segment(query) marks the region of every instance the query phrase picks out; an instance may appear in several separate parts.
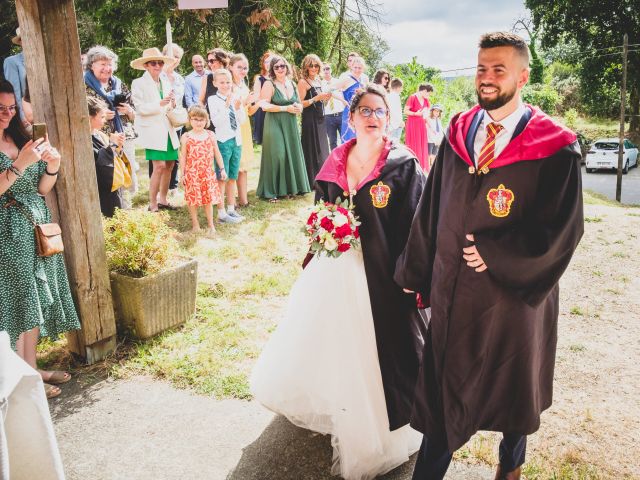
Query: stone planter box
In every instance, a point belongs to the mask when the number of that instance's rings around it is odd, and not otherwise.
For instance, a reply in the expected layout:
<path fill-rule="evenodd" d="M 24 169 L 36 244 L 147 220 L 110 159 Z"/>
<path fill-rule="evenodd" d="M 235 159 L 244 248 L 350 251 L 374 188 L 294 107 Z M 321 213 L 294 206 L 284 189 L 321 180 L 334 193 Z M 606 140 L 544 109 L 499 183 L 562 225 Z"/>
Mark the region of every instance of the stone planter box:
<path fill-rule="evenodd" d="M 194 314 L 197 283 L 197 260 L 190 259 L 185 262 L 169 270 L 150 276 L 139 278 L 130 277 L 114 272 L 110 273 L 113 300 L 116 318 L 120 328 L 130 333 L 137 338 L 143 339 L 151 337 L 169 328 L 182 324 Z"/>

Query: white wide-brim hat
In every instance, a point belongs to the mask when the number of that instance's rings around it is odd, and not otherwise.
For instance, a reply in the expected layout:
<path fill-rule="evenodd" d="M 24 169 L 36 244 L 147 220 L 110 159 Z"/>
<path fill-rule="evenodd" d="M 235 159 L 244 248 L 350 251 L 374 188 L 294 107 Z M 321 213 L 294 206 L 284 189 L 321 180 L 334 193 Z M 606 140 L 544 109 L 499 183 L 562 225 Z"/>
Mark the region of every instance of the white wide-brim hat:
<path fill-rule="evenodd" d="M 141 57 L 134 60 L 130 62 L 130 66 L 134 69 L 141 70 L 145 70 L 144 64 L 150 61 L 156 60 L 157 61 L 161 60 L 165 62 L 165 64 L 171 65 L 176 61 L 174 58 L 167 56 L 163 55 L 158 48 L 152 47 L 154 48 L 145 49 L 143 52 Z"/>
<path fill-rule="evenodd" d="M 21 47 L 21 38 L 20 29 L 19 26 L 16 30 L 16 34 L 13 38 L 12 36 L 11 42 L 16 45 L 20 45 Z"/>

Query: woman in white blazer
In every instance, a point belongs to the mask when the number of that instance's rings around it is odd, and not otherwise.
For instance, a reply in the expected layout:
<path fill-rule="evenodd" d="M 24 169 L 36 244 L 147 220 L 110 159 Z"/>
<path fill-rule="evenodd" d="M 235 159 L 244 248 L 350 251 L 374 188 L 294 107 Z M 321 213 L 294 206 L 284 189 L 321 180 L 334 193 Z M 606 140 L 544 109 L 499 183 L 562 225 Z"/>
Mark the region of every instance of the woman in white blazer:
<path fill-rule="evenodd" d="M 145 148 L 147 160 L 153 162 L 153 173 L 150 179 L 149 193 L 150 201 L 149 211 L 155 211 L 159 209 L 174 209 L 167 199 L 169 183 L 174 162 L 178 160 L 179 142 L 175 129 L 171 124 L 167 116 L 167 112 L 176 107 L 175 95 L 168 80 L 161 75 L 165 63 L 174 62 L 173 58 L 165 56 L 156 48 L 151 48 L 143 51 L 143 56 L 131 62 L 131 68 L 147 71 L 141 77 L 133 80 L 131 89 L 132 99 L 136 109 L 135 127 L 138 133 L 138 145 Z"/>

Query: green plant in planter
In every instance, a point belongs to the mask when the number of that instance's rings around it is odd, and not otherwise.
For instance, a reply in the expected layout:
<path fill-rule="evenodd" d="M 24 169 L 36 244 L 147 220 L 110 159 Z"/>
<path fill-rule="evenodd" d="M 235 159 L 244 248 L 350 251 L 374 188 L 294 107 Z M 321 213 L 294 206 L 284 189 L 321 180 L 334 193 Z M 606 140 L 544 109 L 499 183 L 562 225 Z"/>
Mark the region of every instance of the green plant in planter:
<path fill-rule="evenodd" d="M 110 270 L 111 289 L 118 326 L 121 333 L 125 332 L 142 339 L 151 337 L 162 331 L 182 324 L 194 314 L 197 283 L 197 260 L 182 257 L 177 241 L 173 237 L 173 231 L 166 223 L 167 215 L 137 210 L 117 210 L 113 218 L 106 220 L 104 224 L 107 257 Z"/>
<path fill-rule="evenodd" d="M 170 262 L 175 260 L 179 247 L 177 242 L 174 238 L 172 229 L 165 223 L 168 217 L 166 213 L 155 213 L 139 210 L 116 210 L 113 217 L 104 221 L 104 233 L 107 258 L 110 271 L 137 278 L 155 274 L 170 266 Z"/>

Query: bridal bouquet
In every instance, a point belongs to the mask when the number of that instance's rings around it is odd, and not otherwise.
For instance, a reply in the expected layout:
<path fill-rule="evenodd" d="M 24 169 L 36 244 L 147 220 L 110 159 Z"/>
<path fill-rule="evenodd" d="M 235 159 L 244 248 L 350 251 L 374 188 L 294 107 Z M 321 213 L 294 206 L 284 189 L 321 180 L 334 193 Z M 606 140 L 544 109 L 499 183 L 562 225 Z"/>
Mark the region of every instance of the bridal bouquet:
<path fill-rule="evenodd" d="M 360 246 L 359 229 L 360 224 L 354 214 L 352 206 L 342 207 L 339 199 L 335 204 L 319 201 L 314 207 L 303 230 L 309 238 L 311 252 L 320 254 L 324 253 L 330 257 L 337 257 L 351 248 L 356 248 Z"/>

